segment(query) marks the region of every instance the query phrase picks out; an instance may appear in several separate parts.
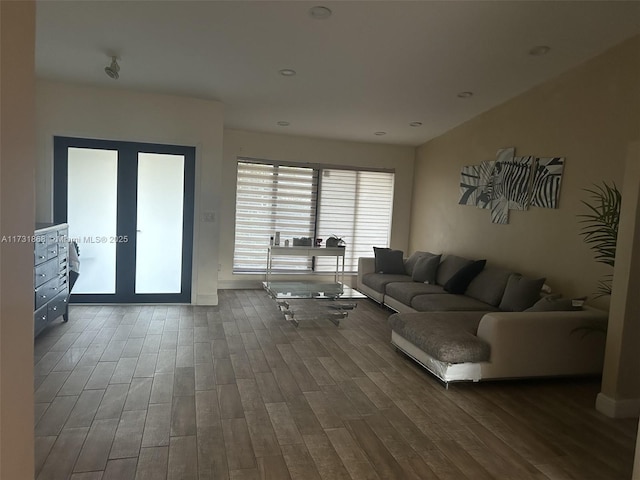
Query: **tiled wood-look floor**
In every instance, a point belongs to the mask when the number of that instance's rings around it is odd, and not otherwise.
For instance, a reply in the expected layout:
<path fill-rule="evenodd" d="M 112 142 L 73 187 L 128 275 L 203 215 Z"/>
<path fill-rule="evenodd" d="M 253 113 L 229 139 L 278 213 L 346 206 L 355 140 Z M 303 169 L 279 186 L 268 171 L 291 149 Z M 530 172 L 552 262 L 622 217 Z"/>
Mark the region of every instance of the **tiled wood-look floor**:
<path fill-rule="evenodd" d="M 338 328 L 328 321 L 303 323 L 298 330 L 285 322 L 271 300 L 261 290 L 220 291 L 220 307 L 131 306 L 127 307 L 72 306 L 69 324 L 56 323 L 35 341 L 36 472 L 38 480 L 217 479 L 456 479 L 630 479 L 637 421 L 608 419 L 592 409 L 599 385 L 596 380 L 512 382 L 454 385 L 448 390 L 390 347 L 386 317 L 390 313 L 365 299 Z"/>

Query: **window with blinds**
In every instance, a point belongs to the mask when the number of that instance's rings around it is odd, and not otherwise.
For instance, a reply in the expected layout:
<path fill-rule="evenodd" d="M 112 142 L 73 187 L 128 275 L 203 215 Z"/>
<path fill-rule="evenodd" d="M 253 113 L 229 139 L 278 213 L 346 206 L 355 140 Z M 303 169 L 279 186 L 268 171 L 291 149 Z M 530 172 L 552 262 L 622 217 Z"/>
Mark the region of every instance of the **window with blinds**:
<path fill-rule="evenodd" d="M 271 238 L 277 230 L 281 234 L 281 246 L 287 238 L 291 241 L 295 237 L 328 238 L 333 235 L 343 238 L 347 244 L 345 255 L 345 271 L 357 271 L 357 261 L 359 256 L 372 256 L 372 246 L 387 246 L 389 241 L 393 200 L 394 173 L 386 172 L 304 167 L 244 159 L 239 159 L 237 169 L 236 216 L 233 272 L 265 272 L 267 251 Z M 335 270 L 335 259 L 331 257 L 318 257 L 314 260 L 307 257 L 278 256 L 273 258 L 273 269 L 283 272 L 328 272 Z"/>
<path fill-rule="evenodd" d="M 253 272 L 264 271 L 266 267 L 267 248 L 270 243 L 270 238 L 277 231 L 281 232 L 282 244 L 286 238 L 314 237 L 317 197 L 317 170 L 310 168 L 294 167 L 272 164 L 239 161 L 237 175 L 234 271 L 241 272 Z M 311 270 L 311 258 L 283 257 L 274 258 L 273 269 L 298 271 Z"/>
<path fill-rule="evenodd" d="M 388 246 L 390 234 L 393 200 L 394 173 L 382 172 L 323 169 L 320 176 L 320 191 L 318 211 L 317 236 L 325 240 L 332 235 L 343 238 L 347 245 L 345 253 L 345 271 L 357 271 L 358 257 L 373 256 L 372 246 Z M 331 271 L 336 268 L 333 259 L 325 257 L 317 257 L 316 271 Z"/>

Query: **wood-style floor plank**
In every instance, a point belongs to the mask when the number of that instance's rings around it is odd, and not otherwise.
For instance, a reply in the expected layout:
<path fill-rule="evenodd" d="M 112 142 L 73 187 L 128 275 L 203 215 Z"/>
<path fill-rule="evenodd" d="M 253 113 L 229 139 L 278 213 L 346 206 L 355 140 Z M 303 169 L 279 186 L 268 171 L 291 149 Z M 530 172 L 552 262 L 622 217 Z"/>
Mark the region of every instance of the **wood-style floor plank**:
<path fill-rule="evenodd" d="M 69 322 L 52 324 L 34 342 L 35 433 L 35 470 L 37 479 L 106 480 L 190 479 L 207 480 L 289 479 L 316 480 L 383 479 L 614 480 L 630 478 L 637 430 L 636 420 L 611 420 L 594 411 L 594 401 L 600 387 L 598 379 L 564 379 L 452 384 L 448 390 L 416 364 L 392 349 L 387 321 L 390 312 L 368 300 L 361 300 L 338 327 L 326 320 L 303 320 L 298 328 L 287 322 L 273 301 L 261 290 L 220 290 L 218 306 L 71 306 Z"/>

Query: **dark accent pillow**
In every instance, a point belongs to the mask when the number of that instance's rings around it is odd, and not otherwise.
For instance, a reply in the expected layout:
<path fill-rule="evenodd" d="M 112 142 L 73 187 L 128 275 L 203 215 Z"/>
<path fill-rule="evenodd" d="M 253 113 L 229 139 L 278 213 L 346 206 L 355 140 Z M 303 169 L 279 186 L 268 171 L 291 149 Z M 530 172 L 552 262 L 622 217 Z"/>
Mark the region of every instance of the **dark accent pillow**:
<path fill-rule="evenodd" d="M 573 299 L 566 298 L 562 298 L 558 295 L 551 295 L 543 297 L 532 306 L 524 310 L 530 312 L 555 311 L 578 311 L 582 309 L 580 306 L 573 306 Z"/>
<path fill-rule="evenodd" d="M 395 274 L 406 274 L 403 258 L 403 252 L 400 250 L 393 250 L 389 248 L 385 248 L 373 247 L 375 259 L 375 269 L 376 273 Z"/>
<path fill-rule="evenodd" d="M 463 267 L 459 270 L 448 280 L 444 286 L 444 290 L 450 293 L 457 294 L 463 294 L 473 279 L 484 269 L 487 260 L 477 260 Z"/>
<path fill-rule="evenodd" d="M 429 284 L 435 284 L 437 271 L 441 259 L 441 255 L 422 255 L 416 262 L 412 274 L 412 279 L 417 282 L 423 282 Z"/>
<path fill-rule="evenodd" d="M 499 308 L 504 311 L 523 311 L 533 306 L 540 298 L 540 291 L 545 281 L 545 278 L 531 279 L 515 274 L 510 276 L 502 299 Z"/>

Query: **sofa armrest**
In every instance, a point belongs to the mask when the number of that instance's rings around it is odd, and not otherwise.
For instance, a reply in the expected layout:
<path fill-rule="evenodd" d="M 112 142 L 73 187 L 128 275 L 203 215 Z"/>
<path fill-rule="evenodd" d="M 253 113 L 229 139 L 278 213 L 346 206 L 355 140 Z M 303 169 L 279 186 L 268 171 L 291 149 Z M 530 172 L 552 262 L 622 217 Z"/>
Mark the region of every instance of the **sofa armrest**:
<path fill-rule="evenodd" d="M 587 307 L 580 311 L 550 312 L 493 312 L 484 315 L 479 324 L 477 336 L 491 345 L 491 360 L 482 366 L 482 378 L 497 378 L 591 374 L 600 374 L 602 369 L 606 336 L 602 331 L 590 330 L 583 330 L 583 327 L 597 325 L 605 327 L 608 313 Z"/>
<path fill-rule="evenodd" d="M 358 286 L 362 285 L 362 279 L 365 274 L 371 273 L 375 272 L 375 257 L 359 257 L 358 261 L 357 284 Z"/>

